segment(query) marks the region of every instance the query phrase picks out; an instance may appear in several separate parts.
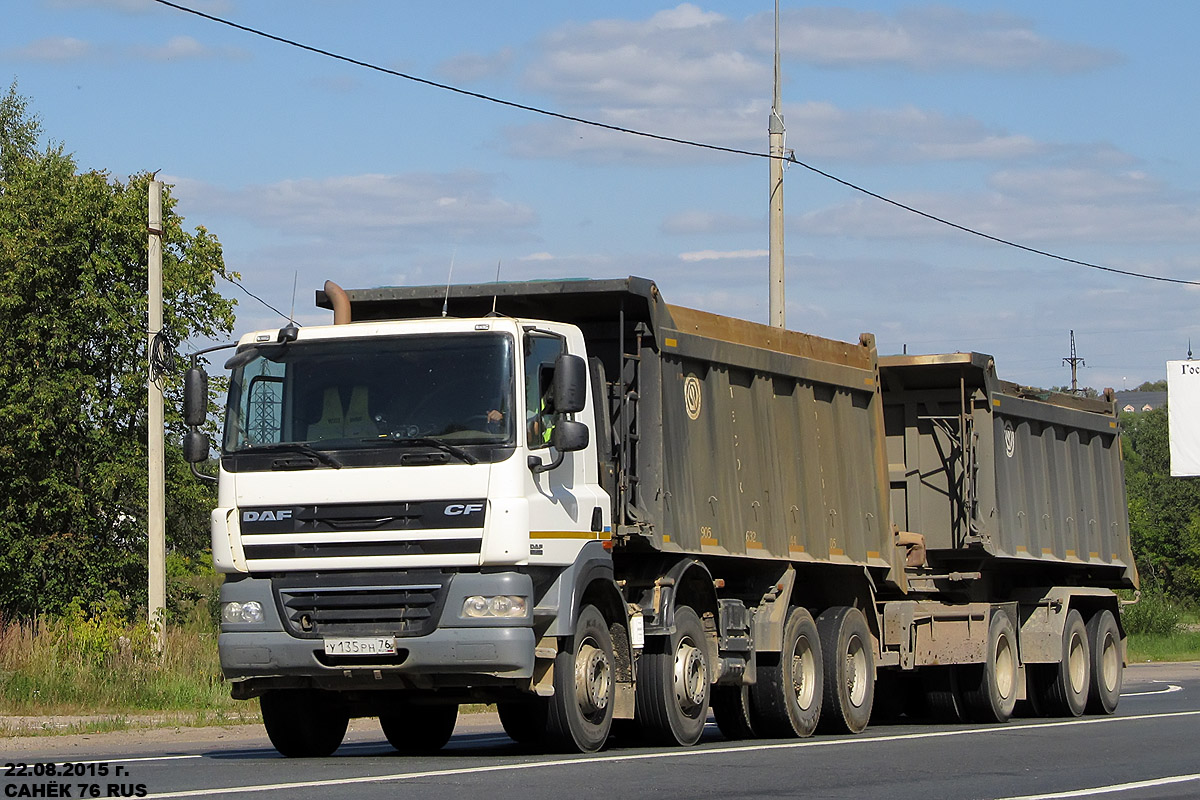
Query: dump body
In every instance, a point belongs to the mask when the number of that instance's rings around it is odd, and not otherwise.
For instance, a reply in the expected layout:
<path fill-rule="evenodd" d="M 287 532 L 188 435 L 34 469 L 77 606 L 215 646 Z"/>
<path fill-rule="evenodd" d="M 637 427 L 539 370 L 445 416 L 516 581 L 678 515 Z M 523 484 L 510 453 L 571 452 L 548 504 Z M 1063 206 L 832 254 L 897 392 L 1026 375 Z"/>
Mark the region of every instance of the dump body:
<path fill-rule="evenodd" d="M 931 562 L 959 568 L 983 568 L 1042 576 L 1048 571 L 1060 582 L 1119 588 L 1136 586 L 1137 577 L 1131 552 L 1117 415 L 1112 402 L 1030 390 L 997 378 L 993 359 L 977 352 L 929 356 L 894 356 L 880 358 L 893 517 L 899 528 L 924 535 Z"/>
<path fill-rule="evenodd" d="M 602 475 L 608 473 L 618 537 L 659 552 L 857 565 L 869 568 L 880 581 L 903 584 L 901 556 L 893 545 L 887 503 L 881 405 L 873 337 L 851 344 L 665 304 L 653 283 L 642 278 L 605 281 L 561 281 L 463 286 L 391 288 L 348 291 L 354 320 L 439 316 L 444 304 L 452 316 L 481 316 L 489 312 L 575 324 L 582 330 L 599 382 L 608 385 L 609 419 L 597 421 Z M 331 305 L 320 292 L 317 305 Z"/>

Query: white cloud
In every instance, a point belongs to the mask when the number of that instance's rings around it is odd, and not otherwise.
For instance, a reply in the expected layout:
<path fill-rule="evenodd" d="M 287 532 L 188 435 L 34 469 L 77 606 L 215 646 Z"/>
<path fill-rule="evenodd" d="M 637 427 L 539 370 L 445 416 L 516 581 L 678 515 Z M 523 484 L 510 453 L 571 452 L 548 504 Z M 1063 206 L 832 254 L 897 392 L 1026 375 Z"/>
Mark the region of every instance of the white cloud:
<path fill-rule="evenodd" d="M 1120 57 L 1111 51 L 1053 40 L 1037 32 L 1030 21 L 1007 14 L 981 13 L 946 7 L 932 6 L 900 10 L 895 16 L 837 8 L 803 8 L 781 13 L 781 49 L 786 57 L 820 65 L 849 66 L 891 65 L 926 70 L 960 69 L 964 67 L 1005 70 L 1031 69 L 1073 72 L 1099 68 L 1116 63 Z M 760 14 L 746 22 L 759 52 L 773 52 L 773 14 Z"/>
<path fill-rule="evenodd" d="M 18 60 L 41 61 L 74 61 L 90 57 L 96 52 L 90 43 L 73 37 L 46 37 L 34 41 L 24 46 L 3 51 L 4 57 Z"/>
<path fill-rule="evenodd" d="M 758 249 L 745 249 L 733 251 L 724 251 L 706 250 L 680 253 L 679 257 L 682 261 L 691 262 L 726 260 L 741 260 L 766 258 L 770 251 Z"/>
<path fill-rule="evenodd" d="M 178 179 L 176 196 L 189 195 L 189 205 L 194 204 L 206 215 L 237 215 L 258 226 L 293 236 L 332 240 L 370 241 L 408 239 L 417 236 L 502 240 L 527 236 L 537 217 L 530 207 L 502 199 L 495 194 L 493 177 L 479 173 L 463 171 L 452 173 L 413 173 L 402 175 L 369 174 L 315 179 L 298 179 L 231 190 Z"/>

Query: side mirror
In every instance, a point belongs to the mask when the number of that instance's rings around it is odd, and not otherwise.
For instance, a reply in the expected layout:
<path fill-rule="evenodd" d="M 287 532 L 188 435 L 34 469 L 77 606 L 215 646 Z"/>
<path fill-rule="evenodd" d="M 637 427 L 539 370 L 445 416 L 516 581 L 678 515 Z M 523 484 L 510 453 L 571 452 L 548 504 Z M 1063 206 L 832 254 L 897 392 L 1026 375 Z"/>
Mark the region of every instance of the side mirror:
<path fill-rule="evenodd" d="M 582 450 L 588 446 L 590 439 L 589 429 L 584 423 L 572 420 L 560 420 L 551 432 L 551 445 L 561 452 L 570 452 Z"/>
<path fill-rule="evenodd" d="M 557 413 L 576 413 L 582 411 L 585 405 L 588 376 L 587 364 L 583 358 L 577 355 L 561 354 L 556 358 L 553 382 L 553 410 Z"/>
<path fill-rule="evenodd" d="M 188 463 L 195 464 L 205 461 L 209 456 L 211 448 L 209 437 L 205 434 L 195 430 L 190 430 L 183 438 L 182 446 L 184 458 Z"/>
<path fill-rule="evenodd" d="M 186 371 L 184 379 L 184 420 L 187 425 L 193 427 L 203 425 L 207 417 L 208 395 L 208 376 L 204 371 L 196 367 L 192 367 Z"/>

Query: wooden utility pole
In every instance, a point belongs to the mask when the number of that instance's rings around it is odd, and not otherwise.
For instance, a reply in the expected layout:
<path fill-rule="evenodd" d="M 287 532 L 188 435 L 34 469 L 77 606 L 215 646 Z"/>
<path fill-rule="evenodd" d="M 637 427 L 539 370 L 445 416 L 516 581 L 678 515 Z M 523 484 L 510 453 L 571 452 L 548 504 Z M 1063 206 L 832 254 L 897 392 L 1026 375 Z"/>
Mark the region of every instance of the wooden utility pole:
<path fill-rule="evenodd" d="M 155 634 L 158 651 L 162 652 L 165 642 L 165 480 L 164 455 L 164 414 L 163 395 L 154 359 L 155 339 L 163 327 L 162 290 L 162 183 L 151 179 L 149 186 L 148 263 L 148 328 L 147 335 L 148 387 L 148 599 L 150 625 Z"/>
<path fill-rule="evenodd" d="M 783 183 L 784 135 L 785 130 L 781 112 L 781 87 L 779 37 L 779 1 L 775 2 L 775 43 L 773 100 L 769 124 L 770 187 L 769 204 L 769 325 L 782 328 L 786 327 L 785 310 Z"/>

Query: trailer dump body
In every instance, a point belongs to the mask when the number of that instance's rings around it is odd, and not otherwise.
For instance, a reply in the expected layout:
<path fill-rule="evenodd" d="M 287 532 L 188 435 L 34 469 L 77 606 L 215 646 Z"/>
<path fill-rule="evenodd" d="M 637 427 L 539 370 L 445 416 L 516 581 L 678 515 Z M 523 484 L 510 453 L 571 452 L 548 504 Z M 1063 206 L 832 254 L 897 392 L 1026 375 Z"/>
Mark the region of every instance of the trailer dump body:
<path fill-rule="evenodd" d="M 924 534 L 931 562 L 961 568 L 1008 570 L 1015 580 L 1039 577 L 1044 569 L 1054 569 L 1060 580 L 1114 588 L 1134 588 L 1137 579 L 1130 544 L 1117 416 L 1113 402 L 1031 390 L 997 378 L 993 359 L 977 352 L 927 356 L 893 356 L 880 358 L 893 517 L 899 528 Z"/>

